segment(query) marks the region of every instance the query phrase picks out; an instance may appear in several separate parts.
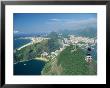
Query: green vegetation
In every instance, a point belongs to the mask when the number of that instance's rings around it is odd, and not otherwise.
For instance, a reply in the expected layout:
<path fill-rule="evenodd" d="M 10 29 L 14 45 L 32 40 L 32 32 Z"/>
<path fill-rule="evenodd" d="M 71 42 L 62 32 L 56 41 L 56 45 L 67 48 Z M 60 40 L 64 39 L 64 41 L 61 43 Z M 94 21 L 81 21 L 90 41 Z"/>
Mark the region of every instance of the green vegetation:
<path fill-rule="evenodd" d="M 77 46 L 77 50 L 73 52 L 71 52 L 71 51 L 73 47 L 72 45 L 70 46 L 69 46 L 64 50 L 56 57 L 58 59 L 55 59 L 47 63 L 44 68 L 42 72 L 42 74 L 46 74 L 50 75 L 48 74 L 52 75 L 54 72 L 54 74 L 58 74 L 58 71 L 56 70 L 52 71 L 52 69 L 57 69 L 59 70 L 59 74 L 64 75 L 96 75 L 97 66 L 94 60 L 91 64 L 90 62 L 90 64 L 85 61 L 85 52 L 78 47 Z M 54 66 L 54 64 L 58 65 L 56 66 Z M 56 63 L 52 63 L 53 62 L 54 62 Z"/>
<path fill-rule="evenodd" d="M 85 42 L 78 42 L 81 44 L 85 44 Z"/>
<path fill-rule="evenodd" d="M 58 67 L 57 63 L 58 61 L 55 57 L 54 59 L 49 61 L 50 62 L 47 62 L 43 69 L 41 73 L 43 74 L 41 75 L 61 75 L 62 71 L 62 68 L 60 64 Z"/>
<path fill-rule="evenodd" d="M 14 63 L 21 61 L 29 60 L 35 58 L 36 57 L 40 57 L 41 53 L 44 51 L 48 51 L 47 45 L 48 47 L 48 41 L 46 40 L 39 43 L 36 43 L 25 47 L 20 50 L 16 50 L 16 53 L 14 53 Z"/>
<path fill-rule="evenodd" d="M 53 39 L 49 39 L 48 41 L 48 45 L 49 53 L 54 52 L 52 51 L 56 51 L 55 50 L 60 48 L 59 45 L 58 40 Z"/>
<path fill-rule="evenodd" d="M 50 39 L 49 40 L 45 40 L 39 43 L 35 43 L 25 47 L 20 50 L 17 50 L 16 48 L 16 52 L 14 54 L 14 63 L 21 61 L 29 60 L 37 57 L 40 57 L 41 55 L 44 51 L 49 53 L 49 54 L 54 51 L 58 49 L 59 49 L 60 45 L 58 38 L 58 37 L 57 33 L 53 32 L 49 34 Z"/>
<path fill-rule="evenodd" d="M 97 65 L 95 61 L 94 60 L 90 63 L 87 63 L 85 60 L 86 55 L 86 51 L 85 50 L 80 48 L 81 47 L 76 46 L 76 48 L 74 48 L 74 45 L 72 45 L 66 46 L 66 47 L 63 51 L 59 52 L 57 56 L 53 57 L 50 53 L 60 49 L 61 45 L 62 45 L 61 42 L 61 37 L 59 38 L 57 33 L 55 32 L 51 32 L 48 36 L 49 39 L 47 40 L 43 40 L 43 41 L 38 43 L 34 43 L 19 50 L 16 49 L 15 53 L 14 51 L 14 63 L 21 61 L 24 61 L 36 58 L 36 57 L 40 57 L 43 52 L 47 52 L 49 55 L 48 60 L 49 58 L 49 60 L 44 67 L 41 73 L 43 74 L 41 75 L 96 75 L 97 73 Z M 80 44 L 85 44 L 84 42 L 80 42 Z"/>
<path fill-rule="evenodd" d="M 49 53 L 54 51 L 60 48 L 60 42 L 59 44 L 58 34 L 56 32 L 52 32 L 47 36 L 51 39 L 48 40 L 48 45 Z"/>

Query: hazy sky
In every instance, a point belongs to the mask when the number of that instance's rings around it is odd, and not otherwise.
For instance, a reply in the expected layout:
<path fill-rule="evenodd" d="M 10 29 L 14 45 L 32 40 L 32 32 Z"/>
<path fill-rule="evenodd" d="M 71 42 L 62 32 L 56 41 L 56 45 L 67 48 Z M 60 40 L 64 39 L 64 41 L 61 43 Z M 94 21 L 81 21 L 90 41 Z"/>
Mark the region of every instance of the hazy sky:
<path fill-rule="evenodd" d="M 46 32 L 57 31 L 66 29 L 70 30 L 74 30 L 90 27 L 96 27 L 97 25 L 97 14 L 93 13 L 87 13 L 89 14 L 85 13 L 14 13 L 13 17 L 14 23 L 14 33 L 31 33 L 42 32 Z"/>

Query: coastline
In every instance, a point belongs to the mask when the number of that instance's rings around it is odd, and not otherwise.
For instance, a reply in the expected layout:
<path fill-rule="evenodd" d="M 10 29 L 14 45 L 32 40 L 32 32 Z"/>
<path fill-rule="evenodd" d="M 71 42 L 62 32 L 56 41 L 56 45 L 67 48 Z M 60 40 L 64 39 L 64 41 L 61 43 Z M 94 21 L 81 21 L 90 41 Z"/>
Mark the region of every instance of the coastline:
<path fill-rule="evenodd" d="M 21 37 L 17 39 L 23 39 L 30 40 L 30 42 L 26 43 L 21 46 L 15 49 L 20 50 L 23 48 L 32 44 L 33 43 L 33 39 L 30 37 Z M 17 40 L 16 38 L 15 40 Z"/>
<path fill-rule="evenodd" d="M 13 64 L 17 64 L 22 62 L 34 60 L 32 59 L 28 60 L 23 60 L 15 63 Z"/>
<path fill-rule="evenodd" d="M 20 38 L 23 39 L 27 39 L 32 40 L 30 42 L 18 48 L 17 50 L 21 50 L 21 49 L 26 47 L 27 46 L 32 45 L 35 41 L 36 40 L 32 37 L 28 37 L 30 38 L 26 37 L 24 38 Z"/>
<path fill-rule="evenodd" d="M 14 63 L 15 64 L 21 63 L 22 62 L 34 60 L 38 60 L 46 62 L 50 61 L 45 58 L 37 57 L 36 58 L 28 60 L 24 60 Z"/>
<path fill-rule="evenodd" d="M 21 50 L 23 48 L 32 44 L 34 43 L 32 41 L 24 45 L 17 49 L 17 50 Z"/>
<path fill-rule="evenodd" d="M 21 49 L 26 47 L 27 46 L 31 45 L 35 43 L 38 43 L 44 40 L 44 39 L 48 39 L 47 38 L 43 38 L 39 37 L 41 38 L 37 37 L 39 38 L 29 37 L 30 38 L 27 37 L 25 38 L 20 38 L 23 39 L 28 39 L 32 40 L 28 43 L 18 48 L 17 50 L 21 50 Z"/>
<path fill-rule="evenodd" d="M 28 39 L 32 40 L 28 43 L 18 48 L 17 50 L 21 50 L 21 49 L 26 47 L 27 46 L 34 44 L 32 43 L 37 43 L 37 41 L 32 37 L 26 38 L 28 37 L 24 38 L 20 38 L 23 39 Z M 22 60 L 14 63 L 14 64 L 18 64 L 18 63 L 27 61 L 34 60 L 38 60 L 46 62 L 48 61 L 50 61 L 45 58 L 38 57 L 28 60 Z"/>
<path fill-rule="evenodd" d="M 33 59 L 35 60 L 39 60 L 47 62 L 50 61 L 45 58 L 37 57 Z"/>

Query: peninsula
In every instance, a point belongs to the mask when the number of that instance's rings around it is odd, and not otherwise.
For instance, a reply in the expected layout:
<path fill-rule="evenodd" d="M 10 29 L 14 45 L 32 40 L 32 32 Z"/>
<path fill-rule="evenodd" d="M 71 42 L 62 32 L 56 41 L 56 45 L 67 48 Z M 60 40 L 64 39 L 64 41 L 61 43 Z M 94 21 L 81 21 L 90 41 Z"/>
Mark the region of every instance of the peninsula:
<path fill-rule="evenodd" d="M 23 61 L 34 60 L 38 60 L 45 61 L 46 63 L 42 71 L 42 75 L 67 75 L 65 74 L 72 75 L 93 75 L 97 74 L 96 62 L 93 60 L 89 65 L 88 63 L 85 59 L 86 55 L 86 50 L 89 45 L 92 47 L 96 45 L 96 39 L 94 38 L 85 37 L 72 35 L 68 35 L 68 37 L 63 37 L 62 34 L 58 34 L 54 32 L 52 32 L 52 33 L 45 37 L 24 37 L 24 39 L 31 39 L 31 42 L 26 44 L 19 48 L 18 48 L 14 54 L 14 63 L 20 62 Z"/>

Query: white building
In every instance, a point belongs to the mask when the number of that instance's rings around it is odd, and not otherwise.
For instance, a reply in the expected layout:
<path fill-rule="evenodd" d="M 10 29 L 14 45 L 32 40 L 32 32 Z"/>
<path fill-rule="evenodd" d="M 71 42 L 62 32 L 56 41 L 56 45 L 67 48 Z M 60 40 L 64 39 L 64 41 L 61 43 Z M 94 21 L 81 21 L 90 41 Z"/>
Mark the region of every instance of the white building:
<path fill-rule="evenodd" d="M 89 55 L 85 57 L 86 62 L 91 63 L 92 61 L 92 56 Z"/>
<path fill-rule="evenodd" d="M 47 52 L 43 52 L 41 55 L 41 57 L 47 57 L 48 55 L 48 53 Z"/>

